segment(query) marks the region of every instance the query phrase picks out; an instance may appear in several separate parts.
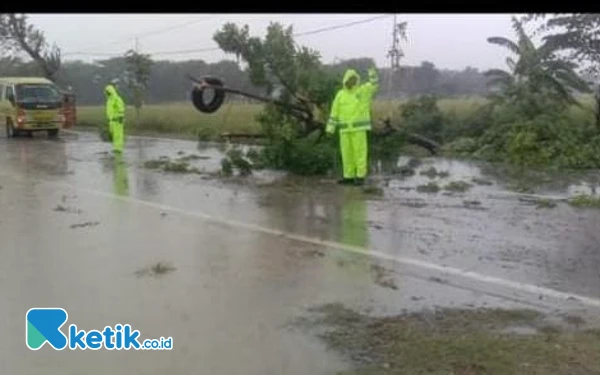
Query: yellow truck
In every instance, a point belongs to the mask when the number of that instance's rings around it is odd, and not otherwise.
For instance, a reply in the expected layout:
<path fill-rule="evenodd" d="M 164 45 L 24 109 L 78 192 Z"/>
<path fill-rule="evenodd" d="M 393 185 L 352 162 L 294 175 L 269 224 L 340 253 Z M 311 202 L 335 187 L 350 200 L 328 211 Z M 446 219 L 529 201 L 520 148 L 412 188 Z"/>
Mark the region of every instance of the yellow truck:
<path fill-rule="evenodd" d="M 47 131 L 49 137 L 56 137 L 65 121 L 63 110 L 63 98 L 57 86 L 50 80 L 39 77 L 0 77 L 0 126 L 5 125 L 7 138 L 13 138 L 21 134 L 31 134 L 37 131 Z"/>

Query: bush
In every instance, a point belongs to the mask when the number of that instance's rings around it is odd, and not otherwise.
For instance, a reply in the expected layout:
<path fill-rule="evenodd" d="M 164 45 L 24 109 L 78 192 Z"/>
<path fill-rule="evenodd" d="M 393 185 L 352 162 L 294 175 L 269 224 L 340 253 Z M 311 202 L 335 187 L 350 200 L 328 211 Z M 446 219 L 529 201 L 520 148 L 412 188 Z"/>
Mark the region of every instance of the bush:
<path fill-rule="evenodd" d="M 221 161 L 221 171 L 224 176 L 231 176 L 233 173 L 233 166 L 230 160 L 226 158 L 223 158 Z"/>
<path fill-rule="evenodd" d="M 401 106 L 401 126 L 409 132 L 416 133 L 438 142 L 442 142 L 442 133 L 445 117 L 437 105 L 437 99 L 435 96 L 425 95 L 415 99 L 411 99 L 405 104 Z"/>
<path fill-rule="evenodd" d="M 216 139 L 217 135 L 214 130 L 207 126 L 199 126 L 197 130 L 196 131 L 197 136 L 199 141 L 203 142 L 204 141 L 210 141 Z"/>
<path fill-rule="evenodd" d="M 462 137 L 455 140 L 454 141 L 443 146 L 443 151 L 450 155 L 458 155 L 456 156 L 464 155 L 468 155 L 474 153 L 478 148 L 478 144 L 476 139 L 467 137 Z"/>
<path fill-rule="evenodd" d="M 321 132 L 317 131 L 304 138 L 300 138 L 290 139 L 280 138 L 276 141 L 269 144 L 262 149 L 262 155 L 261 159 L 265 165 L 275 169 L 286 170 L 299 175 L 321 175 L 331 171 L 335 164 L 335 158 L 337 157 L 336 146 L 333 138 L 319 137 Z"/>
<path fill-rule="evenodd" d="M 568 203 L 573 206 L 578 207 L 587 207 L 600 208 L 600 198 L 596 196 L 584 195 L 577 195 L 569 199 Z"/>
<path fill-rule="evenodd" d="M 385 163 L 391 162 L 395 164 L 399 156 L 406 145 L 406 140 L 404 135 L 400 133 L 396 133 L 386 136 L 378 137 L 374 137 L 369 133 L 370 140 L 369 155 L 369 160 L 380 160 Z"/>
<path fill-rule="evenodd" d="M 443 132 L 443 142 L 452 142 L 458 139 L 465 138 L 472 138 L 472 139 L 480 137 L 493 125 L 493 114 L 494 110 L 493 106 L 489 104 L 478 106 L 472 113 L 470 113 L 465 116 L 459 116 L 453 112 L 450 114 L 445 116 Z"/>
<path fill-rule="evenodd" d="M 227 152 L 226 155 L 232 166 L 234 168 L 238 170 L 241 176 L 246 176 L 252 174 L 252 165 L 244 156 L 243 152 L 238 148 L 233 148 Z"/>
<path fill-rule="evenodd" d="M 435 193 L 439 192 L 440 188 L 439 185 L 434 182 L 429 182 L 429 183 L 422 185 L 417 186 L 416 190 L 419 192 L 430 193 Z"/>
<path fill-rule="evenodd" d="M 481 148 L 473 155 L 488 160 L 498 160 L 521 166 L 534 166 L 551 165 L 566 168 L 591 168 L 600 167 L 600 135 L 591 136 L 589 122 L 574 123 L 566 111 L 560 112 L 550 110 L 546 113 L 543 113 L 531 118 L 524 116 L 520 118 L 515 118 L 515 114 L 501 113 L 496 118 L 498 122 L 477 141 Z M 507 106 L 503 110 L 508 111 Z"/>

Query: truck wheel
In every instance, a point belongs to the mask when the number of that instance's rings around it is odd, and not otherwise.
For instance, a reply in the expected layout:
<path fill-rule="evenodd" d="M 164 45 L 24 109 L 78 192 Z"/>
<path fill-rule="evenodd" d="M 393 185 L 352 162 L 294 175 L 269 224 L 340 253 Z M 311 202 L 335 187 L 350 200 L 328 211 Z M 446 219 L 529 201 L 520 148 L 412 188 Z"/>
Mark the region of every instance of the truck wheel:
<path fill-rule="evenodd" d="M 48 130 L 48 136 L 51 138 L 55 138 L 57 137 L 59 133 L 59 129 L 51 129 L 53 130 Z"/>

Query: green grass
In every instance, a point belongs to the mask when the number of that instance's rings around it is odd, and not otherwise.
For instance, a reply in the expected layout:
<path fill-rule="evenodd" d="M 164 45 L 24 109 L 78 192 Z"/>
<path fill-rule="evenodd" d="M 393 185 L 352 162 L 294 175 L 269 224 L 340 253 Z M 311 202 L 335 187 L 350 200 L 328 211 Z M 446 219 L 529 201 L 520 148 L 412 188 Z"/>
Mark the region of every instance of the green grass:
<path fill-rule="evenodd" d="M 223 133 L 259 134 L 261 129 L 255 118 L 264 105 L 253 103 L 226 103 L 216 112 L 212 114 L 205 114 L 198 111 L 194 108 L 191 102 L 175 102 L 150 105 L 143 107 L 141 111 L 139 124 L 136 123 L 135 109 L 131 106 L 126 109 L 126 132 L 130 134 L 163 135 L 204 140 L 215 140 Z M 488 101 L 484 98 L 476 97 L 468 98 L 448 98 L 439 100 L 438 105 L 441 111 L 459 121 L 467 119 L 479 108 Z M 391 117 L 397 121 L 400 117 L 401 111 L 400 107 L 406 100 L 378 100 L 373 104 L 374 127 L 379 127 L 381 118 Z M 78 111 L 78 127 L 97 127 L 106 124 L 104 106 L 79 106 Z M 593 115 L 593 103 L 591 97 L 586 97 L 581 100 L 582 107 L 573 107 L 568 111 L 574 125 L 589 122 Z M 394 125 L 403 125 L 395 122 Z M 405 153 L 410 149 L 406 148 Z"/>
<path fill-rule="evenodd" d="M 582 195 L 577 195 L 569 199 L 568 203 L 573 206 L 578 207 L 583 207 L 600 208 L 600 197 L 599 197 L 588 195 L 580 194 Z"/>
<path fill-rule="evenodd" d="M 245 133 L 258 133 L 260 129 L 255 120 L 255 116 L 260 110 L 260 106 L 252 104 L 225 104 L 220 110 L 213 114 L 205 114 L 196 110 L 191 103 L 168 103 L 157 105 L 149 105 L 142 108 L 140 115 L 140 124 L 136 124 L 135 108 L 127 106 L 126 115 L 126 131 L 134 133 L 146 132 L 171 133 L 187 136 L 194 136 L 207 131 L 214 136 L 224 132 Z M 106 122 L 104 108 L 100 106 L 83 106 L 78 108 L 78 126 L 101 126 Z"/>
<path fill-rule="evenodd" d="M 442 309 L 382 317 L 364 315 L 338 304 L 320 306 L 311 310 L 321 316 L 308 321 L 321 329 L 320 337 L 329 347 L 352 361 L 354 367 L 337 373 L 345 375 L 438 374 L 487 374 L 491 375 L 518 374 L 556 375 L 563 374 L 600 374 L 600 332 L 596 330 L 549 326 L 544 315 L 530 310 L 476 309 Z M 515 333 L 527 327 L 527 333 Z"/>
<path fill-rule="evenodd" d="M 439 185 L 434 182 L 429 182 L 429 183 L 422 185 L 417 186 L 416 190 L 419 192 L 428 193 L 435 193 L 439 192 L 440 188 Z"/>
<path fill-rule="evenodd" d="M 540 209 L 545 208 L 552 208 L 556 207 L 556 202 L 553 201 L 549 199 L 538 199 L 536 202 L 536 208 Z"/>
<path fill-rule="evenodd" d="M 472 185 L 464 181 L 453 181 L 444 186 L 444 190 L 458 192 L 464 192 L 471 188 L 473 186 Z"/>
<path fill-rule="evenodd" d="M 144 167 L 148 169 L 152 169 L 161 170 L 166 172 L 181 173 L 201 173 L 198 169 L 189 165 L 190 156 L 185 157 L 181 157 L 173 161 L 168 158 L 161 157 L 160 159 L 149 160 L 144 163 Z"/>

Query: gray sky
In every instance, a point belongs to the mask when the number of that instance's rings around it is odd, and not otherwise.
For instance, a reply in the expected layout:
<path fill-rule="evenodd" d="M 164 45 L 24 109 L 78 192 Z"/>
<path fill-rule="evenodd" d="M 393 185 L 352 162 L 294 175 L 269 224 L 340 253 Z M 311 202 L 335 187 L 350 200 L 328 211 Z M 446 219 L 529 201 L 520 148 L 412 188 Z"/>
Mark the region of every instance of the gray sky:
<path fill-rule="evenodd" d="M 48 40 L 57 43 L 62 49 L 66 59 L 80 59 L 86 61 L 110 57 L 96 54 L 123 54 L 126 50 L 135 46 L 135 37 L 139 36 L 140 52 L 155 53 L 152 58 L 179 60 L 194 58 L 214 62 L 227 56 L 220 51 L 181 53 L 168 52 L 216 47 L 212 35 L 226 22 L 249 24 L 251 35 L 263 35 L 270 21 L 276 21 L 293 25 L 295 32 L 304 32 L 370 18 L 381 14 L 119 14 L 31 14 L 29 20 L 46 33 Z M 398 14 L 398 20 L 408 21 L 408 42 L 401 43 L 406 55 L 401 64 L 415 65 L 425 60 L 431 61 L 439 68 L 462 69 L 468 66 L 484 69 L 496 67 L 503 68 L 508 54 L 504 49 L 487 43 L 486 38 L 490 36 L 504 36 L 514 39 L 510 21 L 510 14 Z M 386 55 L 391 43 L 392 16 L 361 24 L 297 38 L 298 43 L 319 50 L 325 63 L 332 62 L 335 58 L 372 57 L 380 67 L 389 65 Z M 83 51 L 85 54 L 70 54 Z"/>

